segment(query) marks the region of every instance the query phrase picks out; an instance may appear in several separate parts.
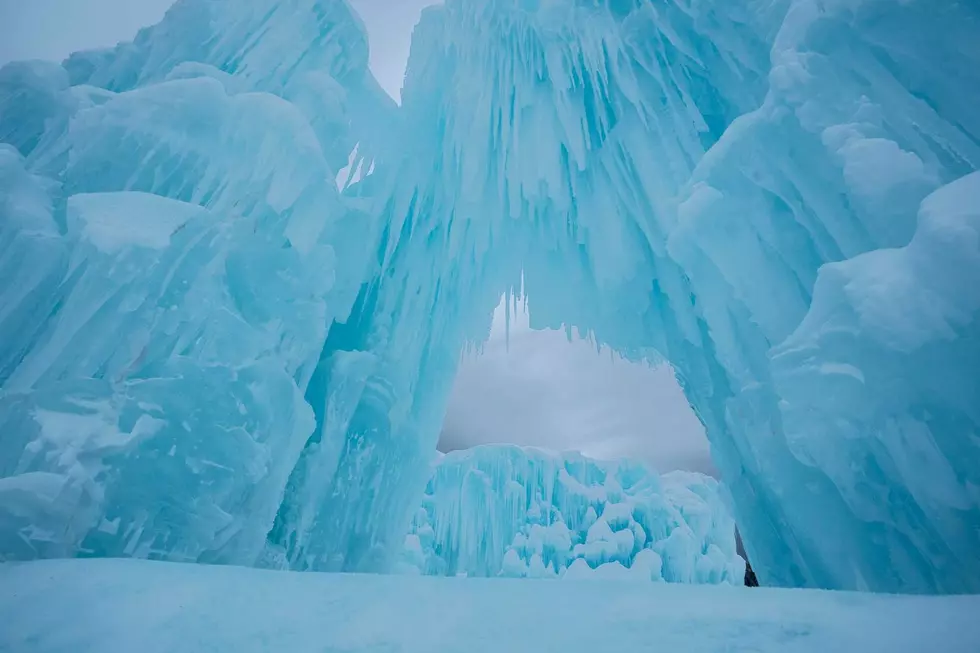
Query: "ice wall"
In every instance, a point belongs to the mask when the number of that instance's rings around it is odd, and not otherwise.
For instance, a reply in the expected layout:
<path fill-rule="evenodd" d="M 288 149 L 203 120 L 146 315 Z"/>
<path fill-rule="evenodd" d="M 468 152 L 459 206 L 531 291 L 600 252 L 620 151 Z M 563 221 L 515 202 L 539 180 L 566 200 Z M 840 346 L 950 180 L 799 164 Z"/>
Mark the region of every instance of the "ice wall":
<path fill-rule="evenodd" d="M 424 485 L 459 352 L 483 341 L 501 293 L 527 290 L 533 326 L 575 327 L 630 358 L 669 359 L 708 433 L 754 567 L 764 584 L 929 592 L 980 591 L 980 477 L 976 233 L 980 66 L 980 12 L 974 4 L 920 0 L 539 0 L 450 1 L 426 11 L 415 33 L 401 109 L 396 109 L 367 71 L 367 43 L 358 20 L 344 0 L 246 1 L 180 0 L 162 22 L 112 50 L 75 54 L 62 64 L 16 63 L 0 74 L 0 299 L 0 550 L 3 556 L 134 555 L 326 570 L 385 570 L 397 556 Z M 339 194 L 334 178 L 352 158 L 347 181 Z"/>
<path fill-rule="evenodd" d="M 734 524 L 722 501 L 718 481 L 700 474 L 675 471 L 661 477 L 639 463 L 597 461 L 572 452 L 561 454 L 509 445 L 486 445 L 441 456 L 434 462 L 432 474 L 406 539 L 400 566 L 401 572 L 449 575 L 557 578 L 618 578 L 646 581 L 742 584 L 746 565 L 736 552 Z"/>
<path fill-rule="evenodd" d="M 356 17 L 343 2 L 250 2 L 229 13 L 226 2 L 179 1 L 160 23 L 112 50 L 75 54 L 61 65 L 41 62 L 13 63 L 0 69 L 0 138 L 10 144 L 0 145 L 0 473 L 0 557 L 115 555 L 255 564 L 262 556 L 288 480 L 317 424 L 305 396 L 331 322 L 347 317 L 371 262 L 376 223 L 339 196 L 335 178 L 356 145 L 368 152 L 394 107 L 367 72 L 367 41 Z M 379 125 L 367 130 L 358 123 L 372 112 Z"/>
<path fill-rule="evenodd" d="M 838 574 L 846 574 L 847 558 L 855 548 L 868 556 L 887 555 L 891 576 L 905 584 L 928 588 L 939 577 L 945 588 L 974 592 L 980 568 L 976 560 L 980 537 L 976 425 L 980 416 L 980 330 L 976 321 L 980 298 L 980 173 L 973 173 L 935 191 L 922 202 L 915 233 L 906 247 L 873 251 L 820 268 L 810 309 L 796 331 L 771 352 L 775 387 L 785 403 L 782 411 L 787 443 L 798 460 L 825 471 L 852 512 L 839 543 Z M 865 533 L 849 531 L 855 523 L 867 525 Z M 825 505 L 814 500 L 812 505 L 826 512 Z M 817 524 L 800 524 L 812 533 Z M 881 531 L 889 533 L 880 545 Z"/>

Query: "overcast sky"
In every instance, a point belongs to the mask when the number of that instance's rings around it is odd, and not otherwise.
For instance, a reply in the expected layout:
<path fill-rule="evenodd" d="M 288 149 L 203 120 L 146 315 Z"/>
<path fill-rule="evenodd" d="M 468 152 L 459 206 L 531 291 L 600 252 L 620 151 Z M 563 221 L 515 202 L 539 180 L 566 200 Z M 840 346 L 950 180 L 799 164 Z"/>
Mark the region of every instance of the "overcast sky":
<path fill-rule="evenodd" d="M 15 59 L 43 59 L 60 60 L 76 50 L 110 46 L 122 40 L 131 40 L 139 28 L 157 22 L 175 0 L 0 0 L 0 65 Z M 429 0 L 348 0 L 361 15 L 370 33 L 372 69 L 382 86 L 394 97 L 398 99 L 410 46 L 412 29 L 424 7 L 436 3 Z"/>
<path fill-rule="evenodd" d="M 536 445 L 558 450 L 575 449 L 600 458 L 627 456 L 641 458 L 662 471 L 678 468 L 709 472 L 713 471 L 702 427 L 689 408 L 669 368 L 653 369 L 596 353 L 594 346 L 584 341 L 567 342 L 564 332 L 529 330 L 526 315 L 513 324 L 507 348 L 499 319 L 482 356 L 464 359 L 453 393 L 440 445 L 442 449 L 463 448 L 481 443 L 502 442 Z M 40 58 L 59 60 L 74 50 L 112 45 L 118 41 L 132 38 L 139 27 L 158 21 L 172 0 L 0 0 L 0 64 L 13 59 Z M 411 31 L 423 7 L 434 3 L 427 0 L 349 0 L 362 15 L 370 36 L 372 69 L 387 92 L 398 98 L 410 45 Z"/>
<path fill-rule="evenodd" d="M 119 40 L 131 40 L 139 28 L 157 22 L 174 0 L 0 0 L 0 64 L 15 59 L 47 59 L 60 60 L 75 50 L 115 45 Z"/>
<path fill-rule="evenodd" d="M 412 29 L 418 21 L 422 9 L 430 5 L 442 3 L 431 0 L 347 0 L 360 14 L 369 32 L 370 56 L 371 69 L 381 85 L 395 100 L 400 100 L 400 93 L 411 42 Z"/>
<path fill-rule="evenodd" d="M 512 316 L 508 347 L 502 306 L 495 315 L 493 332 L 481 356 L 464 358 L 453 391 L 440 444 L 442 450 L 464 448 L 482 443 L 507 442 L 538 446 L 558 450 L 577 450 L 598 458 L 638 457 L 661 471 L 684 469 L 715 474 L 703 428 L 691 410 L 668 365 L 655 368 L 627 362 L 605 349 L 598 354 L 594 344 L 579 339 L 569 343 L 564 331 L 528 329 L 528 315 Z"/>

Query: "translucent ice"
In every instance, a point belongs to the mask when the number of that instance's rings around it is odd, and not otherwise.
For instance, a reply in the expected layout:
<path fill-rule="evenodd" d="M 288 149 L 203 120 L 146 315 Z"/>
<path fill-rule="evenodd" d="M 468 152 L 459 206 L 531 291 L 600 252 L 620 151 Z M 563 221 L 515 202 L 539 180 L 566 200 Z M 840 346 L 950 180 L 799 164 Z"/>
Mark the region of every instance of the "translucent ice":
<path fill-rule="evenodd" d="M 260 19 L 257 4 L 218 21 L 215 2 L 181 2 L 156 26 L 110 52 L 73 56 L 64 64 L 12 64 L 0 70 L 0 133 L 13 144 L 0 146 L 0 270 L 3 274 L 0 369 L 0 549 L 4 558 L 59 555 L 118 555 L 255 564 L 264 552 L 287 482 L 317 422 L 304 396 L 332 320 L 348 315 L 369 262 L 374 228 L 341 202 L 334 180 L 357 140 L 346 102 L 371 89 L 363 33 L 344 3 L 331 3 L 327 16 L 312 2 L 305 17 L 296 5 L 276 27 L 275 58 L 248 44 L 251 34 L 228 26 Z M 204 40 L 213 50 L 199 50 L 202 29 L 214 28 L 222 38 Z M 329 30 L 347 39 L 343 48 L 322 36 Z M 178 55 L 190 47 L 196 60 L 183 61 Z M 290 63 L 288 74 L 263 69 Z M 346 86 L 331 77 L 329 70 L 344 75 Z M 379 116 L 392 107 L 379 99 Z"/>
<path fill-rule="evenodd" d="M 745 566 L 735 550 L 734 523 L 723 504 L 717 481 L 701 474 L 674 472 L 661 477 L 638 463 L 597 461 L 574 453 L 559 454 L 508 445 L 486 445 L 469 450 L 453 452 L 438 459 L 405 543 L 401 569 L 436 575 L 585 578 L 619 574 L 632 580 L 742 584 Z"/>
<path fill-rule="evenodd" d="M 0 406 L 0 556 L 129 555 L 336 570 L 385 569 L 403 555 L 405 533 L 424 486 L 460 351 L 480 345 L 501 294 L 526 290 L 533 325 L 573 328 L 633 359 L 670 361 L 707 433 L 748 552 L 763 584 L 923 592 L 980 591 L 980 417 L 977 235 L 980 75 L 980 12 L 975 3 L 920 0 L 671 0 L 579 1 L 451 0 L 425 11 L 416 30 L 400 109 L 384 94 L 368 71 L 364 29 L 344 0 L 180 0 L 161 22 L 113 49 L 75 54 L 62 64 L 16 63 L 0 74 Z M 546 575 L 546 561 L 502 553 L 501 566 Z M 597 531 L 591 545 L 600 559 L 621 543 Z"/>
<path fill-rule="evenodd" d="M 916 231 L 907 247 L 876 250 L 820 269 L 810 309 L 796 331 L 772 352 L 774 382 L 783 399 L 784 424 L 788 445 L 799 460 L 824 470 L 833 480 L 853 516 L 839 526 L 837 573 L 844 575 L 851 550 L 864 548 L 872 556 L 878 548 L 854 536 L 860 523 L 892 523 L 895 529 L 887 544 L 893 581 L 927 586 L 937 575 L 948 588 L 971 591 L 980 573 L 980 519 L 976 513 L 980 472 L 977 467 L 975 425 L 980 423 L 980 330 L 976 321 L 980 304 L 980 173 L 973 173 L 935 191 L 922 202 Z M 869 455 L 864 467 L 848 463 Z"/>
<path fill-rule="evenodd" d="M 465 3 L 453 1 L 427 11 L 416 31 L 403 100 L 416 158 L 394 187 L 393 221 L 413 230 L 417 261 L 446 260 L 453 272 L 437 275 L 439 292 L 420 313 L 433 323 L 454 322 L 477 340 L 486 328 L 454 304 L 439 305 L 453 279 L 471 305 L 479 289 L 523 286 L 529 296 L 532 324 L 574 327 L 631 356 L 669 358 L 707 431 L 750 556 L 764 583 L 903 591 L 980 591 L 976 552 L 980 516 L 976 354 L 970 334 L 978 332 L 972 230 L 956 226 L 957 256 L 946 265 L 936 246 L 917 246 L 917 213 L 926 196 L 975 171 L 980 163 L 980 126 L 967 98 L 979 99 L 980 55 L 971 44 L 980 26 L 977 7 L 958 2 L 937 13 L 930 2 L 796 2 Z M 822 314 L 843 293 L 828 291 L 829 279 L 858 290 L 833 270 L 863 268 L 862 256 L 878 257 L 908 244 L 916 263 L 912 285 L 865 280 L 877 306 L 899 309 L 869 322 Z M 902 324 L 933 326 L 905 349 L 882 350 L 869 339 L 883 321 L 902 334 Z M 923 216 L 977 201 L 958 183 L 954 202 L 925 202 Z M 862 405 L 851 384 L 879 375 L 890 383 L 871 387 Z M 798 343 L 823 318 L 831 319 L 803 352 Z M 419 401 L 428 369 L 404 389 Z M 933 373 L 917 379 L 918 354 L 931 361 Z M 849 336 L 853 353 L 841 362 L 836 350 Z M 447 346 L 442 333 L 420 347 Z M 399 241 L 399 254 L 407 259 L 412 248 Z"/>

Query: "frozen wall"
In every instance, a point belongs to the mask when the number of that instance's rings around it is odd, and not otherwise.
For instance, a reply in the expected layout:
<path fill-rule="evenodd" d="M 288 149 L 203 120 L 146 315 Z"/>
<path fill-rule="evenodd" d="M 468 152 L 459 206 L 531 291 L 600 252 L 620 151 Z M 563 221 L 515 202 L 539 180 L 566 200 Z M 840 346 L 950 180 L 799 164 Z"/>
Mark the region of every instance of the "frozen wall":
<path fill-rule="evenodd" d="M 333 570 L 385 569 L 400 555 L 406 528 L 421 496 L 460 351 L 485 339 L 499 295 L 525 285 L 533 325 L 577 328 L 631 358 L 670 360 L 712 443 L 749 555 L 763 583 L 918 592 L 980 591 L 980 471 L 977 317 L 977 170 L 980 159 L 978 9 L 972 4 L 905 0 L 578 1 L 452 0 L 426 11 L 415 33 L 401 109 L 394 107 L 367 71 L 367 44 L 359 21 L 343 0 L 180 1 L 162 22 L 112 50 L 76 54 L 62 64 L 12 63 L 0 73 L 0 274 L 0 548 L 3 556 L 131 555 Z M 333 179 L 352 157 L 348 184 L 339 194 Z"/>
<path fill-rule="evenodd" d="M 560 578 L 619 578 L 637 580 L 742 585 L 746 565 L 736 552 L 734 523 L 721 500 L 718 481 L 698 473 L 674 472 L 660 476 L 641 464 L 628 461 L 603 462 L 574 453 L 559 454 L 538 449 L 504 445 L 485 445 L 439 456 L 406 539 L 399 567 L 403 573 L 448 575 Z"/>
<path fill-rule="evenodd" d="M 334 179 L 360 136 L 351 113 L 384 115 L 394 108 L 367 73 L 367 45 L 354 15 L 341 3 L 253 3 L 230 15 L 220 2 L 179 2 L 161 23 L 113 50 L 75 54 L 62 65 L 39 62 L 13 63 L 0 70 L 0 137 L 9 144 L 0 145 L 0 268 L 0 557 L 116 555 L 253 564 L 262 556 L 286 484 L 317 422 L 304 397 L 331 321 L 348 316 L 370 261 L 376 224 L 340 199 Z"/>

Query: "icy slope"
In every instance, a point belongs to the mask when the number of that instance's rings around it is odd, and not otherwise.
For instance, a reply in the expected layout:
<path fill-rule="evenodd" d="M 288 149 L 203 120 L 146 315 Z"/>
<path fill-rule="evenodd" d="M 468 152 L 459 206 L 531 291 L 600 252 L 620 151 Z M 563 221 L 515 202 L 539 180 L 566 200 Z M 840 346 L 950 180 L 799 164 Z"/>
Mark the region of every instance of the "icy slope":
<path fill-rule="evenodd" d="M 648 651 L 755 653 L 973 653 L 980 648 L 980 597 L 904 597 L 797 590 L 730 588 L 608 581 L 566 582 L 297 573 L 124 560 L 34 562 L 0 565 L 0 651 L 23 653 L 194 653 L 210 651 L 311 653 L 315 651 L 437 653 Z"/>
<path fill-rule="evenodd" d="M 572 452 L 562 454 L 508 445 L 487 445 L 439 456 L 406 540 L 402 569 L 436 575 L 492 576 L 571 578 L 613 575 L 649 581 L 743 584 L 744 562 L 735 552 L 734 524 L 722 501 L 718 482 L 701 474 L 678 472 L 660 476 L 638 463 L 597 461 Z"/>

